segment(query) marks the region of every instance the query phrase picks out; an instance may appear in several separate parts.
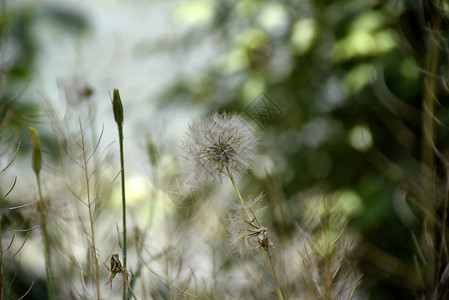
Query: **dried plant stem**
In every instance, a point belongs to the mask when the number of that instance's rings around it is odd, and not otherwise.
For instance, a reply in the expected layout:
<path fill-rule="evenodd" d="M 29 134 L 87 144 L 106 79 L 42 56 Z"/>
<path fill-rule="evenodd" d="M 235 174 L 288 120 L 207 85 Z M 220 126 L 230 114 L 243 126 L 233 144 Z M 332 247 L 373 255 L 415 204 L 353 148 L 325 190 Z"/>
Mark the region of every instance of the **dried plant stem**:
<path fill-rule="evenodd" d="M 89 120 L 91 132 L 91 143 L 92 145 L 96 145 L 94 150 L 92 154 L 93 164 L 92 163 L 93 168 L 92 168 L 94 171 L 91 177 L 92 177 L 92 186 L 97 187 L 97 185 L 99 181 L 99 173 L 95 171 L 98 169 L 99 164 L 97 152 L 97 148 L 102 138 L 104 128 L 103 127 L 99 139 L 96 133 L 95 126 L 95 118 L 93 114 L 89 113 Z M 98 203 L 95 203 L 95 210 L 97 210 L 97 207 Z"/>
<path fill-rule="evenodd" d="M 47 289 L 47 296 L 49 300 L 54 300 L 54 282 L 52 270 L 50 241 L 47 229 L 47 214 L 43 196 L 42 193 L 42 188 L 40 174 L 39 172 L 35 172 L 36 176 L 39 198 L 39 208 L 41 215 L 41 228 L 43 236 L 44 247 L 45 257 L 46 281 Z"/>
<path fill-rule="evenodd" d="M 87 204 L 88 209 L 90 225 L 91 237 L 91 242 L 92 252 L 94 260 L 94 269 L 95 275 L 96 291 L 97 299 L 99 300 L 100 298 L 99 271 L 99 267 L 95 241 L 94 221 L 94 217 L 92 207 L 93 203 L 90 194 L 90 177 L 88 171 L 88 159 L 86 154 L 86 150 L 84 137 L 84 133 L 82 128 L 81 121 L 80 122 L 81 145 L 83 156 L 83 166 L 85 178 L 86 186 L 86 190 L 88 205 Z"/>
<path fill-rule="evenodd" d="M 276 287 L 278 298 L 279 300 L 283 300 L 283 295 L 280 286 L 273 263 L 271 254 L 268 247 L 260 247 L 270 267 L 271 273 Z M 235 181 L 228 167 L 226 167 L 227 173 L 231 181 L 235 191 L 242 205 L 243 206 L 248 217 L 249 222 L 253 222 L 253 216 L 250 211 L 248 207 L 246 206 L 237 186 Z"/>
<path fill-rule="evenodd" d="M 2 234 L 2 229 L 1 227 L 2 217 L 0 214 L 0 274 L 1 283 L 0 288 L 0 300 L 5 300 L 6 298 L 6 277 L 4 271 L 4 258 L 3 253 Z"/>
<path fill-rule="evenodd" d="M 278 281 L 276 272 L 274 268 L 270 251 L 268 248 L 261 248 L 268 263 L 269 264 L 273 279 L 276 286 L 277 294 L 279 299 L 282 300 L 283 300 L 283 296 L 282 291 L 280 287 L 279 281 Z"/>
<path fill-rule="evenodd" d="M 434 151 L 433 146 L 435 142 L 434 113 L 437 98 L 438 88 L 436 75 L 438 70 L 440 55 L 439 56 L 440 47 L 438 43 L 437 34 L 440 30 L 441 24 L 441 14 L 437 11 L 431 21 L 430 27 L 432 31 L 429 37 L 429 44 L 425 60 L 425 66 L 426 74 L 424 78 L 424 95 L 422 105 L 422 130 L 423 134 L 421 147 L 422 151 L 422 155 L 423 173 L 426 180 L 425 187 L 425 194 L 427 197 L 423 200 L 426 211 L 423 225 L 426 230 L 423 239 L 423 250 L 427 263 L 427 270 L 429 282 L 434 282 L 437 277 L 435 272 L 436 264 L 434 251 L 435 237 L 435 227 L 431 216 L 435 214 L 435 203 L 434 192 L 432 184 L 434 175 Z"/>
<path fill-rule="evenodd" d="M 171 289 L 172 289 L 171 284 L 169 265 L 169 261 L 168 254 L 169 256 L 168 252 L 166 252 L 164 253 L 165 261 L 165 276 L 167 283 L 166 282 L 167 288 L 167 294 L 168 294 L 167 298 L 168 300 L 172 300 L 172 296 Z"/>
<path fill-rule="evenodd" d="M 135 300 L 139 300 L 138 299 L 129 283 L 128 279 L 127 278 L 127 274 L 124 272 L 122 272 L 122 276 L 125 283 L 128 288 L 129 291 L 132 296 Z"/>
<path fill-rule="evenodd" d="M 324 229 L 324 233 L 322 237 L 325 251 L 324 270 L 325 281 L 326 289 L 326 294 L 325 298 L 330 300 L 332 298 L 333 290 L 332 292 L 333 287 L 332 270 L 331 272 L 332 266 L 332 262 L 334 255 L 333 251 L 330 246 L 331 232 L 332 231 L 331 226 L 331 206 L 330 208 L 328 202 L 323 196 L 322 201 L 324 208 L 324 215 L 321 222 Z"/>

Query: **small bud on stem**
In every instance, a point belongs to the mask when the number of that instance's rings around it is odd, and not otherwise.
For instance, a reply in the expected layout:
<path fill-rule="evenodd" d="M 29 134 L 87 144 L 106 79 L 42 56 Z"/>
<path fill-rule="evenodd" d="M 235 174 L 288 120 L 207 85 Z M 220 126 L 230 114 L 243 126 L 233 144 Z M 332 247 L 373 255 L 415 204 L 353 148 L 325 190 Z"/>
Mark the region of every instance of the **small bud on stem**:
<path fill-rule="evenodd" d="M 32 145 L 33 149 L 32 158 L 32 166 L 33 170 L 36 174 L 36 175 L 40 173 L 41 167 L 42 165 L 41 150 L 39 137 L 37 132 L 33 127 L 29 127 L 32 137 Z"/>
<path fill-rule="evenodd" d="M 124 120 L 123 107 L 118 89 L 114 89 L 113 92 L 113 97 L 112 101 L 114 117 L 116 123 L 121 127 L 123 123 Z"/>

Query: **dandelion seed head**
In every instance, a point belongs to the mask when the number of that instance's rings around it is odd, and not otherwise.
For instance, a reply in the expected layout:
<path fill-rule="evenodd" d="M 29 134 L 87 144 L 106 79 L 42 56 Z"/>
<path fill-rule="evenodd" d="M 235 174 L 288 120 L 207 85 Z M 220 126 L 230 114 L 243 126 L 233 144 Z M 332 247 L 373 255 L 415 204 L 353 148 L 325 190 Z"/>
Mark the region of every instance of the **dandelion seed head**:
<path fill-rule="evenodd" d="M 229 232 L 232 246 L 242 255 L 249 253 L 250 250 L 262 247 L 270 248 L 273 244 L 268 239 L 268 229 L 261 225 L 260 221 L 266 208 L 264 204 L 264 194 L 261 194 L 251 201 L 250 201 L 248 206 L 244 207 L 240 204 L 236 204 L 234 208 L 230 211 L 228 219 L 229 225 Z M 246 209 L 249 209 L 253 215 L 254 219 L 249 221 L 246 213 Z"/>
<path fill-rule="evenodd" d="M 215 113 L 204 121 L 200 122 L 195 122 L 190 125 L 185 139 L 182 145 L 190 169 L 201 179 L 215 178 L 220 180 L 227 175 L 228 170 L 234 176 L 242 173 L 248 170 L 251 166 L 257 155 L 257 139 L 254 126 L 243 119 L 240 115 L 236 114 L 231 115 Z"/>

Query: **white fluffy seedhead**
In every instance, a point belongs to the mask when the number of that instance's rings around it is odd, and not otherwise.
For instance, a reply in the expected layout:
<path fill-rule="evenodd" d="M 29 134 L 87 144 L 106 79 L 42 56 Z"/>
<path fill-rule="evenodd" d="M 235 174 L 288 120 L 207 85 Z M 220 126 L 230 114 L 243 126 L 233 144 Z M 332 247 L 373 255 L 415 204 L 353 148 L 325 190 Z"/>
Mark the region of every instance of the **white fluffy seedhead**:
<path fill-rule="evenodd" d="M 185 139 L 182 145 L 184 151 L 190 167 L 200 179 L 216 178 L 221 181 L 223 177 L 227 175 L 228 170 L 234 176 L 242 173 L 246 171 L 250 168 L 257 155 L 257 140 L 254 126 L 247 122 L 238 114 L 232 115 L 215 113 L 211 116 L 202 122 L 195 122 L 190 125 Z"/>
<path fill-rule="evenodd" d="M 249 253 L 250 250 L 262 247 L 271 247 L 272 245 L 268 238 L 268 229 L 260 223 L 264 212 L 266 208 L 264 194 L 261 194 L 249 202 L 251 203 L 248 206 L 244 207 L 239 203 L 230 211 L 228 219 L 229 223 L 229 232 L 232 246 L 242 255 Z M 247 209 L 251 210 L 252 218 L 248 220 Z"/>

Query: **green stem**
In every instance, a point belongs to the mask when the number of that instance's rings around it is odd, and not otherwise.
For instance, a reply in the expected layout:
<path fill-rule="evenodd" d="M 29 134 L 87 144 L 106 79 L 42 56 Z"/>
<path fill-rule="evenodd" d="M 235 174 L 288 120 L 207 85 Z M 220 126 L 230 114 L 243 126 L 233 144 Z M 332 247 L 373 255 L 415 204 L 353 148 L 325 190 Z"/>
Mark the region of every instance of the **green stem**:
<path fill-rule="evenodd" d="M 271 255 L 268 248 L 261 247 L 261 249 L 270 267 L 271 273 L 276 287 L 278 298 L 279 300 L 283 300 L 283 296 L 282 293 L 277 277 L 273 264 Z M 254 219 L 248 207 L 246 206 L 237 186 L 235 181 L 228 167 L 226 167 L 227 173 L 231 181 L 235 191 L 238 197 L 240 202 L 244 208 L 250 222 Z"/>
<path fill-rule="evenodd" d="M 51 258 L 51 254 L 50 243 L 47 229 L 46 214 L 46 210 L 44 200 L 42 193 L 40 174 L 36 172 L 36 177 L 38 189 L 39 197 L 39 207 L 41 214 L 41 227 L 43 235 L 44 244 L 45 258 L 45 262 L 46 274 L 47 280 L 46 280 L 48 299 L 53 300 L 54 298 L 54 286 L 52 270 Z"/>
<path fill-rule="evenodd" d="M 240 202 L 244 208 L 246 213 L 248 217 L 248 220 L 252 220 L 253 219 L 252 215 L 249 210 L 249 209 L 245 204 L 243 199 L 241 195 L 234 179 L 228 167 L 226 167 L 227 172 L 229 177 L 231 181 L 235 191 L 238 197 Z"/>
<path fill-rule="evenodd" d="M 122 205 L 123 239 L 123 266 L 126 270 L 127 266 L 127 238 L 126 215 L 126 208 L 125 185 L 125 175 L 124 162 L 123 139 L 123 128 L 121 124 L 118 124 L 119 139 L 120 151 L 121 176 L 121 183 L 122 201 Z M 126 286 L 124 283 L 123 288 L 123 299 L 126 299 Z"/>
<path fill-rule="evenodd" d="M 261 248 L 268 263 L 270 267 L 271 273 L 276 286 L 277 293 L 279 300 L 283 300 L 283 295 L 277 277 L 273 264 L 271 255 L 269 249 Z"/>

